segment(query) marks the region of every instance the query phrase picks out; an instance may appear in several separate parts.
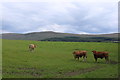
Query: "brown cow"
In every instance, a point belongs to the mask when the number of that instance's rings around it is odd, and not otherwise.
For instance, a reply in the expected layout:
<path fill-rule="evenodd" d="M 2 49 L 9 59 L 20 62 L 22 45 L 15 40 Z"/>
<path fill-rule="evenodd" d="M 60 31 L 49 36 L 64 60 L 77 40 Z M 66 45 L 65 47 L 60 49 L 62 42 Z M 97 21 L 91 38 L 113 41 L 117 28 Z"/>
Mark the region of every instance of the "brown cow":
<path fill-rule="evenodd" d="M 96 62 L 97 62 L 97 58 L 102 58 L 100 59 L 105 58 L 106 62 L 110 61 L 109 60 L 108 52 L 102 52 L 92 51 Z"/>
<path fill-rule="evenodd" d="M 86 61 L 87 55 L 87 51 L 74 51 L 73 53 L 75 60 L 77 57 L 78 61 L 80 56 L 80 59 L 83 55 L 83 61 Z"/>
<path fill-rule="evenodd" d="M 29 50 L 32 51 L 34 50 L 34 48 L 38 47 L 34 44 L 29 44 Z"/>

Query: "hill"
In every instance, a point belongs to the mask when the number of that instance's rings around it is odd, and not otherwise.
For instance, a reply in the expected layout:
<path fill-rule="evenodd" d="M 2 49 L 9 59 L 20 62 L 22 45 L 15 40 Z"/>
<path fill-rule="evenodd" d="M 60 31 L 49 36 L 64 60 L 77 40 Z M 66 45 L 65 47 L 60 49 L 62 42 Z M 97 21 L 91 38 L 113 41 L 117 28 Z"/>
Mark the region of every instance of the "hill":
<path fill-rule="evenodd" d="M 105 37 L 105 41 L 107 37 L 107 40 L 117 41 L 118 39 L 118 34 L 120 33 L 106 34 L 101 34 L 97 35 L 99 34 L 94 35 L 90 34 L 77 34 L 63 33 L 54 32 L 50 31 L 45 31 L 47 32 L 36 32 L 23 34 L 13 33 L 6 33 L 2 34 L 2 39 L 18 40 L 31 40 L 42 41 L 40 40 L 45 41 L 56 41 L 57 38 L 58 41 L 72 41 L 70 40 L 68 38 L 74 39 L 72 40 L 73 42 L 76 37 L 78 40 L 78 38 L 81 39 L 76 41 L 80 42 L 82 38 L 82 41 L 86 41 L 87 38 L 87 41 L 92 38 L 93 39 L 94 38 L 93 42 L 94 41 L 97 39 L 102 39 L 102 41 Z M 63 39 L 64 38 L 64 40 L 60 40 Z"/>

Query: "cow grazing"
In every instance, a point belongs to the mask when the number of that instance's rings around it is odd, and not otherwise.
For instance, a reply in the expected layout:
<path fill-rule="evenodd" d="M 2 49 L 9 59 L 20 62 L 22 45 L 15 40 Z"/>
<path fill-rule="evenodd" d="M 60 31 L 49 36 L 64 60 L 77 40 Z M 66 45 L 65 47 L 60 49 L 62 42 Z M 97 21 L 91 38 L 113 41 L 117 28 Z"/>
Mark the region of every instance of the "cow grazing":
<path fill-rule="evenodd" d="M 108 52 L 102 52 L 92 51 L 96 62 L 97 62 L 97 58 L 102 58 L 100 59 L 105 58 L 106 62 L 110 61 L 109 60 Z"/>
<path fill-rule="evenodd" d="M 75 60 L 77 58 L 79 61 L 79 58 L 83 57 L 83 61 L 86 61 L 87 55 L 87 51 L 74 51 L 73 53 Z"/>
<path fill-rule="evenodd" d="M 34 49 L 34 48 L 38 47 L 34 44 L 29 44 L 29 51 L 33 51 Z"/>

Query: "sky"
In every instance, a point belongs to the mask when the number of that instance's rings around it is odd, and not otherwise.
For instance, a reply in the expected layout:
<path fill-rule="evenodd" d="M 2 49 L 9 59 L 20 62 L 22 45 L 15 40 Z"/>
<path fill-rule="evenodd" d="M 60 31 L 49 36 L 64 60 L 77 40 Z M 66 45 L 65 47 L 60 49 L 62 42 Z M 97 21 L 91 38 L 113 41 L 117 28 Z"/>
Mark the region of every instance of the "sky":
<path fill-rule="evenodd" d="M 1 3 L 0 8 L 0 9 L 2 12 L 0 15 L 0 24 L 2 27 L 0 31 L 0 32 L 5 33 L 27 33 L 32 32 L 51 31 L 65 33 L 84 34 L 96 34 L 113 33 L 117 33 L 118 31 L 118 1 L 116 0 L 73 0 L 47 0 L 43 1 L 33 0 L 28 0 L 24 1 L 14 0 L 9 1 L 7 0 L 3 0 L 5 1 Z"/>

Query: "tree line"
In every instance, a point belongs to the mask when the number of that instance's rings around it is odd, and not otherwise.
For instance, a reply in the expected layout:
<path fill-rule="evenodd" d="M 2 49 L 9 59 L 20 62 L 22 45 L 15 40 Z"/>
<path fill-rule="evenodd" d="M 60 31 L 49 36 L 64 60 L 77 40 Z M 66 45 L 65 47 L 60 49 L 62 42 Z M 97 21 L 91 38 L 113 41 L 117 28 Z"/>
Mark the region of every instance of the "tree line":
<path fill-rule="evenodd" d="M 42 41 L 58 41 L 71 42 L 105 42 L 118 41 L 118 38 L 102 37 L 58 37 L 60 38 L 55 37 L 53 38 L 49 38 L 41 40 Z"/>

